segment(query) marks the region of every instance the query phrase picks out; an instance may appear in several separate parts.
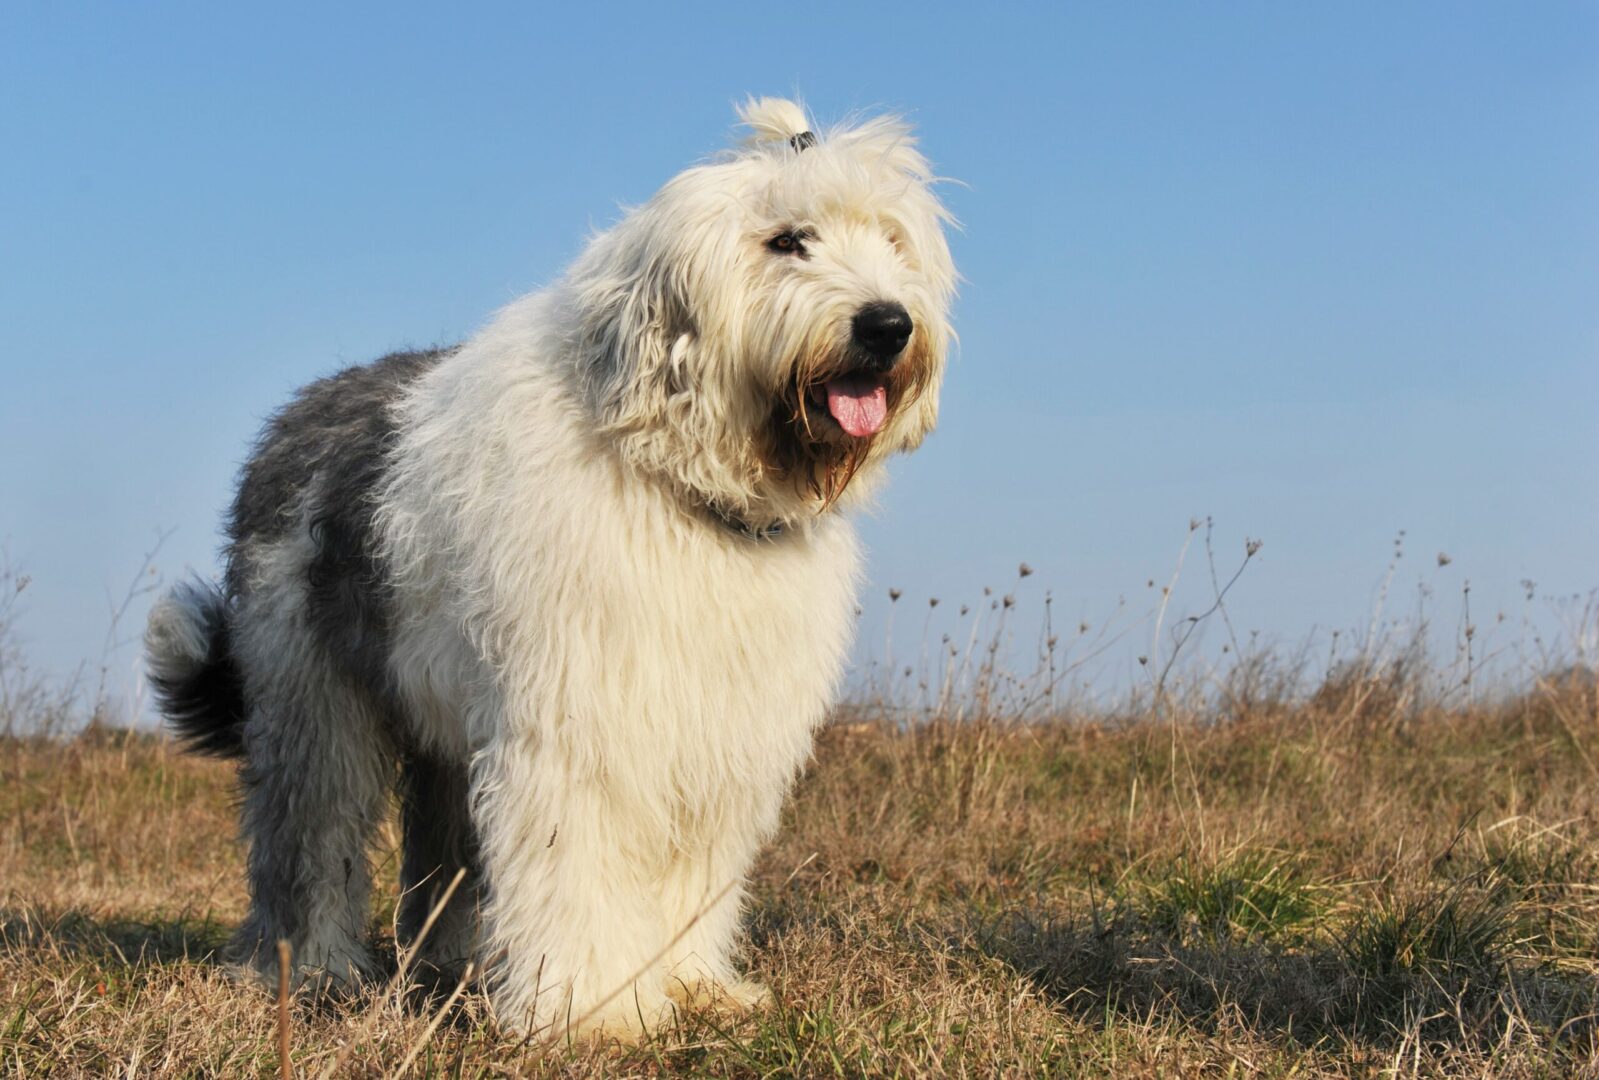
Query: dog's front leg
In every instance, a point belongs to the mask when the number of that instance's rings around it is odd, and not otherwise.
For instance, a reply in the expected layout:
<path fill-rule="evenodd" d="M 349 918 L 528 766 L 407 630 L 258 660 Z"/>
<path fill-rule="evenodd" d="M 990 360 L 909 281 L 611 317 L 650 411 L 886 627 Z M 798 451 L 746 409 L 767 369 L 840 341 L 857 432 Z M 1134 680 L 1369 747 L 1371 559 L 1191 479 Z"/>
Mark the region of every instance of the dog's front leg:
<path fill-rule="evenodd" d="M 772 997 L 764 987 L 739 975 L 734 965 L 743 895 L 743 880 L 753 856 L 753 842 L 747 833 L 708 845 L 704 851 L 675 858 L 661 881 L 663 906 L 671 935 L 666 968 L 666 992 L 674 1001 L 691 1006 L 707 1005 L 736 1011 L 761 1006 Z"/>
<path fill-rule="evenodd" d="M 484 960 L 489 966 L 493 1003 L 501 1023 L 546 1039 L 594 1032 L 631 1038 L 654 1025 L 665 1010 L 663 928 L 647 877 L 640 872 L 637 827 L 630 827 L 625 808 L 590 770 L 579 767 L 555 741 L 511 734 L 479 757 L 473 769 L 473 813 L 481 840 L 488 892 L 484 913 Z"/>

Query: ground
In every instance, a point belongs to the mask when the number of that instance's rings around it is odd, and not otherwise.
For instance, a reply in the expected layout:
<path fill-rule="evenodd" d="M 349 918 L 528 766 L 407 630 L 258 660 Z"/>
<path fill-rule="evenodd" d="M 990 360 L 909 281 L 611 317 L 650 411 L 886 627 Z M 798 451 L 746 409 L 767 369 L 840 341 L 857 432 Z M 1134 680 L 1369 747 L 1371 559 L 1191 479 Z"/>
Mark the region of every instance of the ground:
<path fill-rule="evenodd" d="M 1201 710 L 1158 701 L 1122 713 L 1019 724 L 996 718 L 905 725 L 885 708 L 844 709 L 828 730 L 754 879 L 748 916 L 750 973 L 775 993 L 771 1006 L 739 1019 L 693 1011 L 646 1045 L 539 1047 L 498 1034 L 473 990 L 446 1004 L 382 986 L 347 1002 L 293 1001 L 287 1028 L 296 1075 L 972 1075 L 1599 1075 L 1599 707 L 1592 678 L 1578 673 L 1488 706 L 1395 700 L 1379 683 L 1334 685 L 1292 702 L 1222 701 Z M 97 730 L 71 739 L 8 738 L 0 752 L 0 1067 L 13 1075 L 276 1075 L 281 1065 L 277 1005 L 263 990 L 234 983 L 211 958 L 245 908 L 228 765 L 188 758 L 157 736 Z M 377 857 L 384 888 L 373 930 L 392 966 L 393 827 Z"/>

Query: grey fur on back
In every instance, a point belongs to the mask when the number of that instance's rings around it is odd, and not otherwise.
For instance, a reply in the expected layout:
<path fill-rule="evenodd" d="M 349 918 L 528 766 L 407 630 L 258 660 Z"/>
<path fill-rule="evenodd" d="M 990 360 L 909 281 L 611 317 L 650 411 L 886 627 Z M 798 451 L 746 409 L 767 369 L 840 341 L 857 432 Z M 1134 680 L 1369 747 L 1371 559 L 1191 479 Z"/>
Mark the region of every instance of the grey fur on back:
<path fill-rule="evenodd" d="M 282 539 L 290 529 L 308 526 L 315 552 L 307 569 L 306 618 L 330 655 L 347 674 L 373 690 L 382 690 L 390 616 L 389 582 L 373 535 L 374 496 L 384 477 L 387 451 L 395 433 L 392 409 L 406 386 L 450 351 L 437 350 L 392 353 L 370 364 L 353 367 L 310 384 L 269 421 L 243 471 L 226 529 L 230 539 L 224 589 L 235 600 L 248 590 L 258 548 Z"/>
<path fill-rule="evenodd" d="M 240 659 L 237 622 L 242 604 L 260 581 L 272 590 L 294 583 L 303 594 L 303 616 L 326 658 L 350 680 L 382 698 L 386 691 L 384 660 L 389 625 L 389 584 L 373 535 L 374 500 L 385 473 L 388 448 L 395 432 L 393 408 L 407 385 L 448 353 L 448 349 L 394 353 L 367 365 L 355 366 L 310 384 L 268 421 L 241 473 L 237 493 L 227 521 L 226 569 L 222 588 L 198 581 L 177 587 L 155 619 L 158 632 L 151 636 L 151 681 L 161 712 L 189 750 L 221 757 L 242 757 L 249 706 L 246 673 Z M 260 561 L 293 535 L 303 530 L 310 551 L 289 582 L 273 580 Z"/>

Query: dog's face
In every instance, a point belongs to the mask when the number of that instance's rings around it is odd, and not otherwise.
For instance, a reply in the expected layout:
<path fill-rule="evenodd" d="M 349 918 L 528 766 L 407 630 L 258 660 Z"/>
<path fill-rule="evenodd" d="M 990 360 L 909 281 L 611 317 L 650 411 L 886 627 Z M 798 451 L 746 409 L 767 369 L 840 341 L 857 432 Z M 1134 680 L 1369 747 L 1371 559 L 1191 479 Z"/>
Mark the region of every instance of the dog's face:
<path fill-rule="evenodd" d="M 743 110 L 754 135 L 742 148 L 715 162 L 689 169 L 592 245 L 570 279 L 590 334 L 590 399 L 632 463 L 668 477 L 716 509 L 761 521 L 793 520 L 863 491 L 883 457 L 917 446 L 936 422 L 938 393 L 951 331 L 946 317 L 956 278 L 942 231 L 949 217 L 931 191 L 929 171 L 902 123 L 884 119 L 815 136 L 797 105 L 764 100 Z"/>

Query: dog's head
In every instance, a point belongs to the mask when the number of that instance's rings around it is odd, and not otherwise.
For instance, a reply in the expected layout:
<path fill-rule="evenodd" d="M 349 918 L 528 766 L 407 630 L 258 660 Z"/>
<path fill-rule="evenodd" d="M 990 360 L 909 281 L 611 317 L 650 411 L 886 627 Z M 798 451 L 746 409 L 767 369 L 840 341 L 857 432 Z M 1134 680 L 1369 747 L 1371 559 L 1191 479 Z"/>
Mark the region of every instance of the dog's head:
<path fill-rule="evenodd" d="M 630 464 L 670 483 L 719 512 L 756 524 L 794 522 L 863 492 L 886 455 L 916 447 L 934 425 L 950 330 L 947 313 L 957 280 L 943 232 L 951 219 L 931 190 L 933 178 L 905 123 L 886 116 L 817 133 L 794 102 L 766 99 L 748 103 L 740 112 L 750 134 L 737 149 L 680 174 L 610 231 L 596 238 L 574 267 L 567 284 L 582 332 L 581 368 L 599 429 L 611 435 Z"/>

